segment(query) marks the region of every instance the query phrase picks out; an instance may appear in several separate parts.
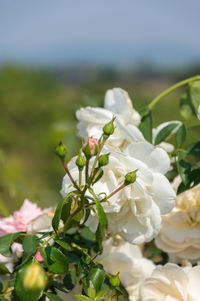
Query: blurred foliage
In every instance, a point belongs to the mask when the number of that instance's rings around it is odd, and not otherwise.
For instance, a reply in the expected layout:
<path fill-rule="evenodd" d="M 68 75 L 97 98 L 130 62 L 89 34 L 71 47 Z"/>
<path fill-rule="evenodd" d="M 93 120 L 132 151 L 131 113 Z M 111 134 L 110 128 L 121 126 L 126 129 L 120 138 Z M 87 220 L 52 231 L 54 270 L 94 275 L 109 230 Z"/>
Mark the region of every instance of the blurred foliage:
<path fill-rule="evenodd" d="M 102 106 L 105 92 L 107 89 L 119 86 L 128 91 L 136 109 L 148 104 L 152 98 L 180 78 L 180 74 L 164 74 L 142 73 L 127 73 L 126 71 L 89 69 L 85 68 L 80 69 L 66 68 L 58 70 L 44 70 L 21 67 L 5 66 L 0 71 L 0 198 L 4 201 L 10 212 L 17 209 L 22 204 L 24 197 L 38 202 L 41 206 L 48 207 L 56 205 L 60 197 L 59 192 L 64 171 L 54 152 L 55 145 L 61 140 L 68 146 L 68 159 L 80 148 L 80 141 L 77 137 L 75 111 L 81 106 Z M 179 97 L 183 90 L 170 94 L 154 108 L 154 116 L 155 126 L 162 122 L 177 119 L 185 122 L 179 113 Z M 197 137 L 199 129 L 196 118 L 191 118 L 185 125 L 192 128 L 191 134 L 188 139 L 192 141 Z"/>

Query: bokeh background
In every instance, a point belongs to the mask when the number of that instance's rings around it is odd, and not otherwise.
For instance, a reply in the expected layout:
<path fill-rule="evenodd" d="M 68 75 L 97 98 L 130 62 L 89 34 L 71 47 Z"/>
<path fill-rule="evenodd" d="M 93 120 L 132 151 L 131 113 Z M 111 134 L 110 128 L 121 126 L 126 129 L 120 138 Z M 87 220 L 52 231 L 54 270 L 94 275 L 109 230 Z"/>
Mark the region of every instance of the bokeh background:
<path fill-rule="evenodd" d="M 102 106 L 106 89 L 117 87 L 121 87 L 129 92 L 136 109 L 141 108 L 160 92 L 178 80 L 200 73 L 200 0 L 147 1 L 143 0 L 104 0 L 98 1 L 86 0 L 82 1 L 54 0 L 0 0 L 0 199 L 4 202 L 10 213 L 18 208 L 26 197 L 45 207 L 54 206 L 60 199 L 59 192 L 64 171 L 54 152 L 55 145 L 62 139 L 68 147 L 68 159 L 80 148 L 80 141 L 77 136 L 75 112 L 80 106 Z M 164 99 L 154 110 L 154 125 L 169 120 L 183 120 L 179 112 L 179 99 L 182 89 Z M 194 128 L 188 140 L 199 133 L 195 132 L 196 119 L 184 120 L 186 125 Z"/>

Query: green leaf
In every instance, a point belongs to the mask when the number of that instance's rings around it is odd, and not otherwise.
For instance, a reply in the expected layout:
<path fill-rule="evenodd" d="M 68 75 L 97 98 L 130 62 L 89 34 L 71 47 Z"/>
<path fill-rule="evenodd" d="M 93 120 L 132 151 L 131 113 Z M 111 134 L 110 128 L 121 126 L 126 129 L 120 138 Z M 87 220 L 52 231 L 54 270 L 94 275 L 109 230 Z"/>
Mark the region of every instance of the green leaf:
<path fill-rule="evenodd" d="M 56 288 L 57 289 L 63 292 L 68 293 L 68 291 L 65 287 L 63 283 L 56 281 L 52 280 L 51 282 L 50 280 L 50 287 Z"/>
<path fill-rule="evenodd" d="M 68 261 L 64 254 L 58 249 L 57 248 L 48 246 L 49 247 L 43 248 L 41 250 L 41 256 L 42 256 L 47 267 L 52 273 L 59 274 L 65 274 L 68 270 Z"/>
<path fill-rule="evenodd" d="M 186 185 L 187 185 L 189 181 L 189 175 L 191 168 L 192 165 L 184 160 L 185 156 L 185 153 L 183 152 L 179 152 L 178 157 L 177 165 L 178 169 L 178 171 L 185 186 Z"/>
<path fill-rule="evenodd" d="M 177 126 L 177 123 L 171 123 L 169 124 L 165 127 L 161 129 L 159 133 L 157 135 L 155 139 L 155 145 L 158 145 L 159 144 L 167 138 Z"/>
<path fill-rule="evenodd" d="M 187 155 L 191 155 L 196 157 L 199 158 L 200 158 L 200 141 L 199 141 L 192 143 L 188 145 L 186 149 Z"/>
<path fill-rule="evenodd" d="M 0 275 L 3 275 L 10 274 L 10 272 L 6 266 L 4 264 L 0 263 Z"/>
<path fill-rule="evenodd" d="M 100 291 L 94 299 L 94 301 L 98 301 L 103 298 L 106 294 L 108 290 L 109 289 L 105 289 L 101 291 Z"/>
<path fill-rule="evenodd" d="M 183 144 L 185 140 L 186 136 L 186 129 L 184 124 L 182 124 L 178 130 L 176 134 L 176 143 L 178 148 L 180 148 Z"/>
<path fill-rule="evenodd" d="M 87 276 L 90 268 L 91 260 L 91 259 L 89 255 L 85 254 L 83 254 L 80 261 L 79 260 L 78 267 L 78 274 L 79 280 L 86 276 L 86 274 Z"/>
<path fill-rule="evenodd" d="M 74 296 L 80 300 L 85 301 L 90 301 L 92 300 L 88 297 L 83 295 L 76 295 Z"/>
<path fill-rule="evenodd" d="M 44 292 L 44 296 L 45 295 L 52 301 L 62 301 L 62 299 L 58 296 L 52 293 L 48 292 Z"/>
<path fill-rule="evenodd" d="M 93 301 L 93 299 L 96 295 L 96 289 L 94 287 L 93 283 L 90 281 L 89 287 L 87 289 L 87 294 Z"/>
<path fill-rule="evenodd" d="M 106 230 L 107 228 L 108 223 L 106 214 L 105 213 L 103 208 L 99 199 L 91 188 L 88 189 L 89 191 L 92 195 L 96 204 L 97 212 L 99 221 L 102 231 Z"/>
<path fill-rule="evenodd" d="M 152 141 L 152 126 L 153 128 L 152 114 L 151 110 L 147 107 L 146 107 L 142 109 L 140 113 L 141 117 L 142 117 L 141 122 L 139 126 L 139 128 L 143 134 L 144 138 L 151 143 Z"/>
<path fill-rule="evenodd" d="M 12 255 L 11 246 L 11 245 L 20 235 L 20 233 L 10 233 L 12 234 L 8 234 L 4 236 L 0 237 L 0 254 L 2 254 L 4 256 L 8 257 Z"/>
<path fill-rule="evenodd" d="M 70 214 L 71 203 L 71 199 L 68 195 L 67 197 L 60 201 L 56 209 L 54 216 L 52 220 L 52 226 L 55 232 L 56 230 L 57 232 L 59 225 L 59 224 L 62 214 L 62 212 L 64 205 L 67 205 L 68 210 L 65 210 L 66 213 L 67 211 L 67 218 Z"/>
<path fill-rule="evenodd" d="M 92 243 L 95 241 L 95 236 L 93 232 L 87 227 L 84 227 L 80 229 L 80 235 L 84 240 L 89 242 Z"/>
<path fill-rule="evenodd" d="M 60 238 L 55 238 L 55 242 L 61 246 L 61 247 L 67 251 L 71 251 L 72 249 L 72 247 L 71 247 L 69 239 L 67 237 L 64 237 Z"/>
<path fill-rule="evenodd" d="M 27 236 L 24 240 L 22 246 L 23 244 L 24 253 L 27 254 L 31 254 L 29 253 L 33 254 L 36 250 L 39 244 L 40 240 L 37 236 L 33 235 L 31 235 Z"/>
<path fill-rule="evenodd" d="M 76 283 L 76 273 L 75 269 L 73 269 L 69 271 L 65 276 L 63 280 L 63 282 L 68 291 L 70 291 L 75 287 Z"/>
<path fill-rule="evenodd" d="M 196 81 L 192 83 L 191 82 L 190 89 L 190 95 L 193 106 L 195 110 L 196 115 L 197 114 L 198 108 L 200 105 L 200 81 Z"/>
<path fill-rule="evenodd" d="M 106 214 L 105 213 L 103 208 L 99 199 L 95 194 L 93 190 L 90 187 L 88 190 L 92 195 L 96 204 L 97 211 L 99 222 L 99 224 L 96 233 L 96 239 L 98 243 L 99 248 L 101 251 L 102 247 L 102 242 L 104 233 L 107 228 L 108 223 Z"/>
<path fill-rule="evenodd" d="M 97 266 L 93 267 L 90 271 L 88 275 L 87 280 L 92 282 L 97 292 L 99 291 L 104 281 L 105 277 L 105 273 L 101 266 Z"/>

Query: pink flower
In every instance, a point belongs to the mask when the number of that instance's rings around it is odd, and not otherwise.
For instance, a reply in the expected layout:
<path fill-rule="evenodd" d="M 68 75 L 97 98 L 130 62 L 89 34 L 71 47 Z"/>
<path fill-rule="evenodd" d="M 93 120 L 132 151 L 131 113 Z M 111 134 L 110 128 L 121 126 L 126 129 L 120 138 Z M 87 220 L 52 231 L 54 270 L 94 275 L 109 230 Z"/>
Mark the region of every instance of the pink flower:
<path fill-rule="evenodd" d="M 17 232 L 16 229 L 15 221 L 13 217 L 14 216 L 10 216 L 5 218 L 0 218 L 0 237 L 5 235 L 11 233 Z"/>
<path fill-rule="evenodd" d="M 30 202 L 29 200 L 25 199 L 23 204 L 19 211 L 14 212 L 13 216 L 12 216 L 5 218 L 0 218 L 0 237 L 7 234 L 12 233 L 18 232 L 22 232 L 26 231 L 26 230 L 28 223 L 43 213 L 42 209 L 41 209 L 35 204 Z"/>
<path fill-rule="evenodd" d="M 40 251 L 38 251 L 35 256 L 35 259 L 39 262 L 43 262 L 44 261 L 41 255 Z"/>
<path fill-rule="evenodd" d="M 14 214 L 13 216 L 15 220 L 17 233 L 19 231 L 26 231 L 27 226 L 29 222 L 36 218 L 44 212 L 35 204 L 30 202 L 29 200 L 25 199 L 23 204 L 19 211 L 14 212 Z"/>
<path fill-rule="evenodd" d="M 88 145 L 86 144 L 89 144 L 90 151 L 92 156 L 96 154 L 98 150 L 99 144 L 99 140 L 95 138 L 90 138 L 92 137 L 88 138 L 87 139 L 83 145 L 83 149 L 84 148 Z"/>

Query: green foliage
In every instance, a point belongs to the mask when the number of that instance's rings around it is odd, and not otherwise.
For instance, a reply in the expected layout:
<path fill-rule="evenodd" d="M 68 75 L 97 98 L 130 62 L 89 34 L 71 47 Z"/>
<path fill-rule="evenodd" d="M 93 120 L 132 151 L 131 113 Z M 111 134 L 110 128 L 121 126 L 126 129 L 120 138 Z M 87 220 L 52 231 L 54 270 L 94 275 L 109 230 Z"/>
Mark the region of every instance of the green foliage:
<path fill-rule="evenodd" d="M 184 144 L 186 137 L 186 128 L 184 124 L 182 124 L 178 130 L 176 134 L 176 143 L 178 148 L 179 148 Z"/>
<path fill-rule="evenodd" d="M 63 280 L 63 283 L 67 290 L 70 291 L 76 286 L 76 273 L 75 269 L 70 269 L 72 270 L 69 270 L 67 274 L 65 276 Z"/>
<path fill-rule="evenodd" d="M 58 296 L 49 292 L 44 292 L 44 296 L 45 295 L 52 301 L 62 301 L 62 299 Z"/>
<path fill-rule="evenodd" d="M 105 278 L 105 273 L 102 267 L 100 266 L 94 266 L 89 272 L 88 277 L 87 275 L 87 280 L 92 283 L 97 293 L 100 290 Z"/>
<path fill-rule="evenodd" d="M 7 257 L 11 256 L 12 253 L 11 248 L 11 244 L 19 237 L 20 233 L 10 233 L 12 234 L 8 234 L 4 236 L 0 237 L 0 254 L 4 255 L 2 256 L 7 256 Z"/>
<path fill-rule="evenodd" d="M 178 189 L 178 193 L 180 193 L 200 183 L 200 167 L 198 163 L 199 162 L 195 162 L 200 158 L 200 141 L 189 144 L 185 149 L 179 151 L 178 155 L 178 159 L 177 163 L 178 171 L 181 177 L 182 181 Z"/>
<path fill-rule="evenodd" d="M 152 130 L 153 126 L 152 115 L 152 111 L 147 106 L 140 111 L 141 118 L 141 122 L 139 126 L 140 129 L 143 134 L 144 138 L 151 143 L 152 141 Z"/>
<path fill-rule="evenodd" d="M 8 269 L 4 264 L 0 263 L 0 275 L 3 275 L 10 274 L 9 270 Z M 1 282 L 0 284 L 0 292 L 1 290 Z"/>
<path fill-rule="evenodd" d="M 93 190 L 90 188 L 89 187 L 89 191 L 92 195 L 96 204 L 98 218 L 99 220 L 99 224 L 96 233 L 96 237 L 100 250 L 102 249 L 102 242 L 104 233 L 107 228 L 108 223 L 106 214 L 105 213 L 103 208 L 99 199 L 95 194 Z"/>
<path fill-rule="evenodd" d="M 55 273 L 61 274 L 65 274 L 68 270 L 68 261 L 65 255 L 58 249 L 54 247 L 47 246 L 47 247 L 41 249 L 41 254 L 44 260 L 45 264 L 50 272 Z"/>
<path fill-rule="evenodd" d="M 59 224 L 62 214 L 63 208 L 65 208 L 65 218 L 67 219 L 69 217 L 71 205 L 71 199 L 68 195 L 67 197 L 60 201 L 56 209 L 52 222 L 53 229 L 56 231 L 58 230 Z M 66 205 L 65 207 L 63 206 Z"/>
<path fill-rule="evenodd" d="M 161 142 L 166 140 L 172 133 L 175 128 L 177 127 L 177 123 L 171 123 L 169 124 L 165 127 L 161 129 L 159 133 L 157 135 L 155 141 L 155 145 L 157 145 L 161 143 Z"/>

